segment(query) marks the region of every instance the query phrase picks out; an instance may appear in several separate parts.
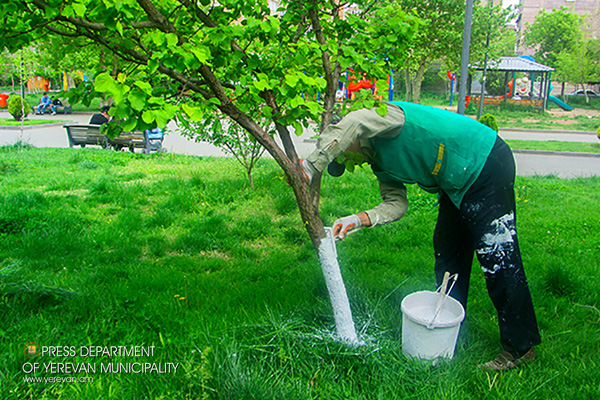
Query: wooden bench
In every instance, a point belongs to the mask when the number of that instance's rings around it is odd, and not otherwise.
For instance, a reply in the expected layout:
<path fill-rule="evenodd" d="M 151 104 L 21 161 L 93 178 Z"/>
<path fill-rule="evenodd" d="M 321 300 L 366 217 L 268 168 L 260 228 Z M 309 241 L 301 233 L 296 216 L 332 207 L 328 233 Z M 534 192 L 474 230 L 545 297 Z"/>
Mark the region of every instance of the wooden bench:
<path fill-rule="evenodd" d="M 66 129 L 70 147 L 78 145 L 82 147 L 86 147 L 86 145 L 96 145 L 107 149 L 112 148 L 116 150 L 127 148 L 132 152 L 137 148 L 143 149 L 142 152 L 149 155 L 151 151 L 164 152 L 162 145 L 163 137 L 162 133 L 159 138 L 148 133 L 134 132 L 123 133 L 118 138 L 110 138 L 100 132 L 100 125 L 66 124 L 62 126 Z"/>
<path fill-rule="evenodd" d="M 78 145 L 82 147 L 86 147 L 86 145 L 96 145 L 105 148 L 109 148 L 108 137 L 100 132 L 100 125 L 65 124 L 63 126 L 66 130 L 69 142 L 69 146 L 72 147 Z"/>

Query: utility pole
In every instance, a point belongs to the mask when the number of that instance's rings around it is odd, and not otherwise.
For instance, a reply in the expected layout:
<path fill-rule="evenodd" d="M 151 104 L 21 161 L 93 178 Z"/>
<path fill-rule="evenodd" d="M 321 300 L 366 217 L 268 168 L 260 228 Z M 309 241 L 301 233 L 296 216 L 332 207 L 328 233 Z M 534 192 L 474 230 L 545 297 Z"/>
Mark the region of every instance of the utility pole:
<path fill-rule="evenodd" d="M 464 116 L 465 110 L 466 87 L 468 74 L 469 56 L 470 48 L 471 30 L 473 9 L 473 0 L 466 0 L 465 21 L 463 35 L 463 42 L 461 60 L 460 80 L 459 85 L 458 108 L 458 113 Z"/>
<path fill-rule="evenodd" d="M 486 47 L 483 73 L 481 87 L 480 102 L 478 115 L 478 119 L 481 118 L 483 110 L 484 102 L 484 97 L 487 75 L 487 71 L 488 57 L 490 37 L 491 24 L 492 8 L 492 1 L 488 0 L 488 4 L 490 21 L 488 23 L 488 27 L 486 41 Z"/>

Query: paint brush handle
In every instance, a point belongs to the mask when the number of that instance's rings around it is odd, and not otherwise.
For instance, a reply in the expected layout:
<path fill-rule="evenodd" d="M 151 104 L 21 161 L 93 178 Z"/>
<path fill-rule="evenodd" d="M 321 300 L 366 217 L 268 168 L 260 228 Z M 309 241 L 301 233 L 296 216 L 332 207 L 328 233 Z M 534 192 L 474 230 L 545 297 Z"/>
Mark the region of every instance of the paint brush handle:
<path fill-rule="evenodd" d="M 430 329 L 432 329 L 433 324 L 440 312 L 446 300 L 454 286 L 458 278 L 458 273 L 452 275 L 446 270 L 443 280 L 442 284 L 439 289 L 440 296 L 437 303 L 436 309 L 434 315 L 432 319 L 427 326 Z M 453 281 L 446 294 L 447 283 L 451 277 Z"/>

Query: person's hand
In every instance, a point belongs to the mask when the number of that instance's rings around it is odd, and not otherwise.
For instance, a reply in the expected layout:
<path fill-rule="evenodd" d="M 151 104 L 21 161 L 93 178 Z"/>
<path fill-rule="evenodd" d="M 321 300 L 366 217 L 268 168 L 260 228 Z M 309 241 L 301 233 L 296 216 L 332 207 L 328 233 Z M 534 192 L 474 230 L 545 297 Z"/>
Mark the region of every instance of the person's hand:
<path fill-rule="evenodd" d="M 343 240 L 347 234 L 353 231 L 358 229 L 362 226 L 361 221 L 358 215 L 354 214 L 336 220 L 333 225 L 332 228 L 334 238 L 339 240 Z"/>
<path fill-rule="evenodd" d="M 306 160 L 302 159 L 300 159 L 300 167 L 302 171 L 304 176 L 308 181 L 309 185 L 312 181 L 313 176 L 316 171 L 312 164 Z"/>

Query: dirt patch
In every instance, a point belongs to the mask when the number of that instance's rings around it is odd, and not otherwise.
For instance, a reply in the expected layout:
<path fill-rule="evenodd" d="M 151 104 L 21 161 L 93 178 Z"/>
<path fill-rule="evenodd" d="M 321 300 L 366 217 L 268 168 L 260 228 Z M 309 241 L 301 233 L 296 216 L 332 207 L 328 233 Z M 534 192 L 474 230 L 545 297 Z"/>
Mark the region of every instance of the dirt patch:
<path fill-rule="evenodd" d="M 553 117 L 559 117 L 572 118 L 578 116 L 585 116 L 597 118 L 600 117 L 600 110 L 596 110 L 586 109 L 575 108 L 574 110 L 568 111 L 560 109 L 550 109 L 546 111 Z"/>
<path fill-rule="evenodd" d="M 577 123 L 579 121 L 573 120 L 552 120 L 551 122 L 554 124 L 568 125 Z M 527 123 L 531 123 L 540 122 L 540 119 L 523 119 L 522 122 Z M 513 120 L 509 122 L 516 122 L 516 120 Z"/>

